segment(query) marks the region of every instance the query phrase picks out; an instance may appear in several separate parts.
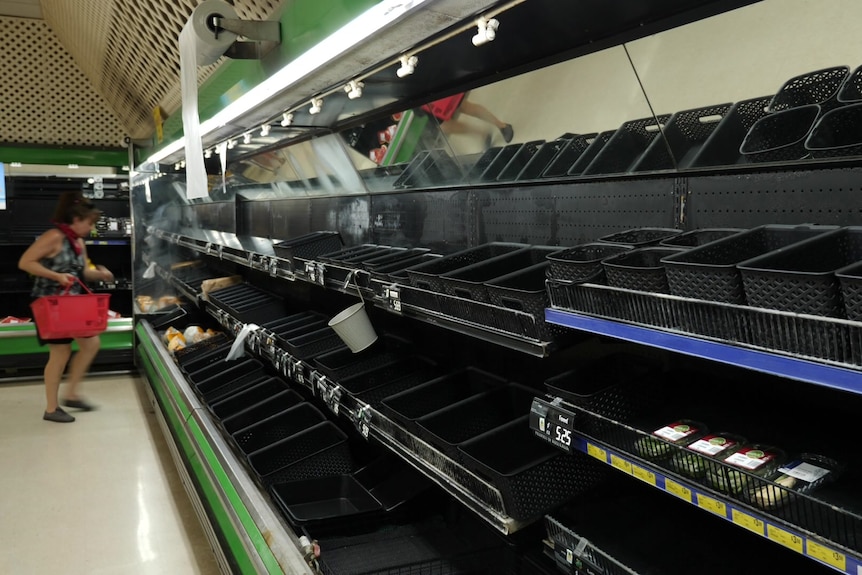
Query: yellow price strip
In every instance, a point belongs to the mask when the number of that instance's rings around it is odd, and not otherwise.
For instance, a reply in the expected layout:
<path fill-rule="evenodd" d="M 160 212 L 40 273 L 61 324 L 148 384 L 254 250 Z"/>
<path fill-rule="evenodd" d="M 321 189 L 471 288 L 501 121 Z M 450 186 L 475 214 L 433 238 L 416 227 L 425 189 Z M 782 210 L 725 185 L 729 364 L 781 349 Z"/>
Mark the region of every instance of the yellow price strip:
<path fill-rule="evenodd" d="M 632 465 L 632 474 L 637 478 L 655 487 L 656 485 L 656 477 L 654 473 L 636 465 Z"/>
<path fill-rule="evenodd" d="M 603 449 L 593 444 L 587 443 L 587 453 L 591 456 L 600 460 L 607 463 L 607 452 Z"/>
<path fill-rule="evenodd" d="M 808 539 L 807 544 L 807 555 L 811 557 L 819 560 L 841 571 L 846 571 L 846 556 L 839 552 L 830 549 Z"/>
<path fill-rule="evenodd" d="M 690 503 L 692 502 L 692 494 L 691 490 L 684 486 L 670 479 L 665 479 L 665 490 L 685 500 Z"/>
<path fill-rule="evenodd" d="M 795 551 L 799 553 L 803 553 L 803 543 L 802 538 L 796 535 L 779 528 L 773 525 L 767 525 L 767 537 L 771 540 Z"/>
<path fill-rule="evenodd" d="M 699 507 L 726 518 L 727 516 L 727 508 L 725 503 L 711 497 L 701 494 L 697 494 L 697 499 Z"/>
<path fill-rule="evenodd" d="M 611 454 L 610 458 L 611 464 L 614 467 L 629 474 L 632 474 L 632 464 L 616 455 Z"/>
<path fill-rule="evenodd" d="M 764 537 L 765 531 L 765 525 L 763 521 L 752 516 L 735 509 L 732 509 L 732 519 L 733 523 L 760 535 Z"/>

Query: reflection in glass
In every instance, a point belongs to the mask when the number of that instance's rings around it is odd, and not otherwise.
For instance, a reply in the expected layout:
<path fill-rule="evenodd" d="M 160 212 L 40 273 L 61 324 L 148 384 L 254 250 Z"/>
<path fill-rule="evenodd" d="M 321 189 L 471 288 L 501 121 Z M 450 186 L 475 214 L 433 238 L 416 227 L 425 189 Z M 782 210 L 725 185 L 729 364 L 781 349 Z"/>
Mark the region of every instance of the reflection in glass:
<path fill-rule="evenodd" d="M 656 114 L 672 114 L 666 130 L 668 146 L 679 169 L 729 165 L 791 162 L 862 154 L 862 127 L 854 123 L 856 115 L 847 96 L 857 85 L 853 71 L 859 67 L 862 45 L 856 24 L 862 16 L 862 5 L 851 0 L 835 0 L 826 11 L 824 5 L 803 0 L 767 0 L 631 42 L 626 46 Z"/>

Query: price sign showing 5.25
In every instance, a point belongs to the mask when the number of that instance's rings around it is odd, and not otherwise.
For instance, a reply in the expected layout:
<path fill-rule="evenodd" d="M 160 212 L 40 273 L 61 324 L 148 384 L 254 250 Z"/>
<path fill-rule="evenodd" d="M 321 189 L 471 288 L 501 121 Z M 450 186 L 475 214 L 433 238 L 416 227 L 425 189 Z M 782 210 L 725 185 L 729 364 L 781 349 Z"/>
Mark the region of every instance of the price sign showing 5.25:
<path fill-rule="evenodd" d="M 540 399 L 536 398 L 533 403 L 530 416 L 530 425 L 536 434 L 557 447 L 567 452 L 572 452 L 574 415 Z"/>

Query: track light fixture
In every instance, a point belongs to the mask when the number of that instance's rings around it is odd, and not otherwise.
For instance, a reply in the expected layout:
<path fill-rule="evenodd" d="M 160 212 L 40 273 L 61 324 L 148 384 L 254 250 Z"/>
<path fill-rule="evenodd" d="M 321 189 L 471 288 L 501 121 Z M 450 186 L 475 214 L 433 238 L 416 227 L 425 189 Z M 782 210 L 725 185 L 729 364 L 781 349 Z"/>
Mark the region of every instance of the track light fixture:
<path fill-rule="evenodd" d="M 321 112 L 323 104 L 323 98 L 312 98 L 310 104 L 309 113 L 313 115 L 319 114 Z"/>
<path fill-rule="evenodd" d="M 260 136 L 262 137 L 266 137 L 270 134 L 271 128 L 270 124 L 265 124 L 261 126 L 260 131 Z"/>
<path fill-rule="evenodd" d="M 205 159 L 209 159 L 212 157 L 212 153 L 213 153 L 211 148 L 209 148 L 204 151 L 204 157 Z"/>
<path fill-rule="evenodd" d="M 418 56 L 409 56 L 405 55 L 400 58 L 401 66 L 397 69 L 396 74 L 400 79 L 413 74 L 418 63 Z"/>
<path fill-rule="evenodd" d="M 252 140 L 252 136 L 251 132 L 247 132 L 243 134 L 243 143 L 247 145 L 248 144 L 250 144 Z"/>
<path fill-rule="evenodd" d="M 362 88 L 364 87 L 364 83 L 360 81 L 356 80 L 352 80 L 343 88 L 347 94 L 349 99 L 356 99 L 362 97 Z"/>
<path fill-rule="evenodd" d="M 492 41 L 496 38 L 496 32 L 499 26 L 499 21 L 493 18 L 487 20 L 483 17 L 480 17 L 477 21 L 477 33 L 472 38 L 472 43 L 476 46 L 480 46 Z"/>
<path fill-rule="evenodd" d="M 236 144 L 236 140 L 232 139 L 229 139 L 227 143 L 227 149 L 234 149 L 234 148 Z"/>
<path fill-rule="evenodd" d="M 293 113 L 289 113 L 285 112 L 280 123 L 282 127 L 287 127 L 291 125 L 293 121 L 294 117 Z"/>

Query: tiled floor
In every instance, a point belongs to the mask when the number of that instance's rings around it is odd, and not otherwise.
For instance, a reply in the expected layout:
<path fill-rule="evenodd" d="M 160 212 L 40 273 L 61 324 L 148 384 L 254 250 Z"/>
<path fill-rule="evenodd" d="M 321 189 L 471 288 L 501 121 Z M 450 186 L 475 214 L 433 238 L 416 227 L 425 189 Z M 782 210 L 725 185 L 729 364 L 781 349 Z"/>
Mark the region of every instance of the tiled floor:
<path fill-rule="evenodd" d="M 0 540 L 0 573 L 12 575 L 63 573 L 67 575 L 196 574 L 208 575 L 220 573 L 209 545 L 178 476 L 159 426 L 145 399 L 142 380 L 135 376 L 92 376 L 84 385 L 83 394 L 100 408 L 87 414 L 69 410 L 78 420 L 71 425 L 43 421 L 44 393 L 41 381 L 0 383 Z"/>

